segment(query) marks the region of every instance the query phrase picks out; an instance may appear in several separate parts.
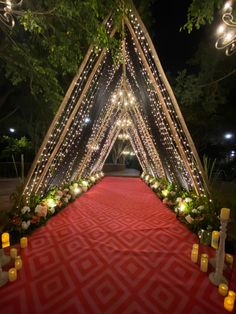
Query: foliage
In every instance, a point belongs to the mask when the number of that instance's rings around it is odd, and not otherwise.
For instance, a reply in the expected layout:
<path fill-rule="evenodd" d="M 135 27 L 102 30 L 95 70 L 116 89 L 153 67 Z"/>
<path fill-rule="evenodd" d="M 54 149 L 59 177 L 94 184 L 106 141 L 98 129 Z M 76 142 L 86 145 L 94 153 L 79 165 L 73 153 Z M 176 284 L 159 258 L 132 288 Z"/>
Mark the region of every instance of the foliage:
<path fill-rule="evenodd" d="M 204 151 L 210 141 L 216 141 L 218 136 L 218 142 L 220 142 L 221 135 L 229 129 L 233 130 L 235 127 L 234 114 L 235 108 L 233 94 L 234 96 L 235 82 L 234 80 L 236 72 L 234 71 L 236 63 L 234 58 L 225 58 L 225 56 L 219 53 L 209 41 L 202 41 L 198 49 L 195 54 L 189 62 L 187 67 L 179 73 L 173 85 L 176 97 L 180 105 L 185 119 L 196 144 L 200 151 Z M 232 75 L 226 75 L 230 73 Z"/>
<path fill-rule="evenodd" d="M 19 157 L 22 154 L 27 153 L 32 149 L 31 142 L 24 136 L 18 139 L 19 138 L 15 138 L 5 135 L 4 135 L 1 140 L 1 145 L 4 147 L 2 151 L 2 157 L 8 158 L 9 159 L 14 155 Z"/>
<path fill-rule="evenodd" d="M 20 236 L 30 233 L 40 226 L 45 224 L 52 216 L 60 211 L 64 208 L 71 202 L 81 195 L 81 193 L 85 192 L 95 184 L 98 180 L 102 178 L 103 174 L 99 173 L 85 179 L 79 179 L 61 187 L 52 187 L 46 194 L 42 196 L 36 195 L 31 195 L 31 198 L 29 204 L 26 204 L 25 200 L 21 198 L 21 189 L 18 190 L 19 193 L 15 192 L 14 197 L 16 202 L 15 205 L 14 210 L 7 214 L 7 222 L 5 216 L 5 224 L 4 229 L 11 233 L 11 237 L 14 241 L 18 241 Z"/>
<path fill-rule="evenodd" d="M 165 204 L 175 212 L 177 217 L 191 230 L 196 233 L 200 230 L 209 228 L 214 229 L 218 229 L 219 226 L 217 216 L 217 210 L 215 205 L 209 197 L 205 196 L 198 196 L 194 191 L 190 191 L 184 190 L 176 185 L 169 182 L 164 178 L 158 179 L 149 175 L 143 173 L 141 177 L 143 178 L 145 182 L 149 185 L 162 201 Z"/>
<path fill-rule="evenodd" d="M 192 0 L 192 1 L 188 9 L 187 20 L 186 24 L 182 27 L 182 29 L 186 29 L 190 34 L 194 28 L 199 29 L 199 28 L 207 23 L 211 23 L 212 22 L 214 17 L 215 11 L 217 8 L 219 10 L 223 5 L 224 1 L 222 0 L 204 0 L 206 1 L 198 0 Z"/>

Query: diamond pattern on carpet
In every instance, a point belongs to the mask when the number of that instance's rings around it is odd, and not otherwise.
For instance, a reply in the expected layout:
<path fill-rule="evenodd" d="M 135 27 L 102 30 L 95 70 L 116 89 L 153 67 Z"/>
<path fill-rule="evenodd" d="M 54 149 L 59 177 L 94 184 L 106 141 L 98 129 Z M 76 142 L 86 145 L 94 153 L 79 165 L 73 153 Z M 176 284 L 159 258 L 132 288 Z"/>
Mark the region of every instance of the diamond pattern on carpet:
<path fill-rule="evenodd" d="M 199 266 L 192 263 L 190 259 L 190 253 L 192 245 L 196 240 L 196 236 L 178 221 L 175 216 L 140 179 L 132 178 L 106 177 L 99 183 L 39 229 L 29 239 L 29 247 L 21 251 L 23 259 L 23 268 L 19 273 L 18 282 L 10 283 L 0 289 L 0 303 L 1 313 L 12 314 L 52 314 L 101 313 L 118 314 L 122 313 L 189 314 L 204 314 L 227 313 L 223 308 L 223 297 L 218 294 L 217 288 L 210 283 L 207 274 L 200 272 Z"/>

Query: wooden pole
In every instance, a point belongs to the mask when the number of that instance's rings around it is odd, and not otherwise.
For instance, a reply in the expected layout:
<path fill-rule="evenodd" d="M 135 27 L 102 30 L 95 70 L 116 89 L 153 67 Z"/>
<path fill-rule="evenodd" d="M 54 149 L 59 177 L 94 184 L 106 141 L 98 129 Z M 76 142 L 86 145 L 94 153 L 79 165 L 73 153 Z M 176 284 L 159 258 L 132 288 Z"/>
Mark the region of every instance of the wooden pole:
<path fill-rule="evenodd" d="M 179 136 L 174 127 L 172 119 L 167 108 L 161 92 L 158 86 L 157 86 L 155 78 L 147 62 L 147 61 L 140 44 L 134 31 L 128 19 L 126 18 L 125 20 L 129 30 L 132 36 L 138 50 L 140 54 L 141 59 L 145 67 L 151 81 L 151 83 L 157 94 L 168 122 L 173 135 L 176 140 L 175 141 L 177 147 L 188 171 L 197 194 L 200 194 L 200 190 L 197 182 L 193 174 L 187 158 L 185 154 L 184 149 L 180 141 L 180 140 Z"/>
<path fill-rule="evenodd" d="M 151 50 L 151 52 L 154 57 L 153 59 L 156 66 L 160 74 L 169 95 L 178 117 L 183 130 L 186 136 L 195 160 L 196 160 L 196 165 L 198 168 L 205 186 L 206 191 L 209 195 L 209 190 L 203 167 L 195 146 L 182 114 L 180 110 L 179 106 L 172 89 L 170 85 L 163 69 L 155 48 L 147 30 L 139 14 L 134 6 L 135 5 L 132 5 L 132 9 L 134 12 L 137 18 L 137 20 L 141 27 L 147 40 L 149 47 Z"/>

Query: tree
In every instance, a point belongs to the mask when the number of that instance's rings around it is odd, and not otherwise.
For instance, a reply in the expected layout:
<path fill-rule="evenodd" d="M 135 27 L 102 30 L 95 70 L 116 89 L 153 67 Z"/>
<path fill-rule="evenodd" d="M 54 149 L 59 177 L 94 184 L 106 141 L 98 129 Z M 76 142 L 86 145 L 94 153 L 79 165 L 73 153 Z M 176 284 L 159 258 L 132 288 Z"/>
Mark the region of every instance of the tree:
<path fill-rule="evenodd" d="M 110 40 L 107 36 L 102 25 L 104 19 L 111 11 L 115 16 L 118 32 L 120 28 L 121 11 L 114 10 L 115 7 L 121 9 L 122 1 L 116 0 L 88 0 L 84 1 L 64 0 L 41 0 L 35 1 L 25 0 L 21 9 L 22 14 L 18 16 L 18 20 L 14 28 L 10 31 L 3 27 L 0 30 L 0 72 L 1 84 L 0 88 L 3 93 L 0 101 L 1 110 L 0 121 L 4 121 L 1 127 L 15 119 L 15 123 L 24 127 L 31 139 L 35 151 L 37 150 L 46 130 L 64 95 L 71 81 L 78 69 L 91 42 L 97 46 L 116 48 L 120 37 Z M 148 7 L 153 0 L 140 0 L 136 3 L 143 8 L 143 13 L 148 12 Z M 146 7 L 142 4 L 146 2 Z M 17 111 L 17 116 L 13 114 Z"/>
<path fill-rule="evenodd" d="M 202 26 L 212 22 L 213 21 L 216 10 L 219 10 L 223 5 L 224 1 L 222 0 L 192 0 L 192 1 L 188 9 L 187 20 L 186 24 L 183 27 L 183 29 L 186 29 L 190 34 L 194 28 L 198 29 Z"/>
<path fill-rule="evenodd" d="M 174 86 L 175 92 L 188 126 L 199 149 L 204 152 L 209 142 L 219 145 L 222 140 L 224 132 L 235 129 L 235 108 L 234 104 L 235 100 L 234 91 L 235 87 L 236 63 L 235 59 L 226 57 L 224 54 L 220 54 L 208 40 L 203 40 L 199 46 L 199 48 L 195 55 L 188 63 L 188 67 L 180 72 L 177 77 Z"/>

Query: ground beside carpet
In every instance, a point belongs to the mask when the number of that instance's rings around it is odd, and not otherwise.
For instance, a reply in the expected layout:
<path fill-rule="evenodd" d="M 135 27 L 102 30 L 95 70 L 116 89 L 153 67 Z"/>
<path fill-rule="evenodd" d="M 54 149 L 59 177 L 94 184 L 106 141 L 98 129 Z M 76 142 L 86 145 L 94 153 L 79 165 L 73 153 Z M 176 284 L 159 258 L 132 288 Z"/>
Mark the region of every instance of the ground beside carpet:
<path fill-rule="evenodd" d="M 190 259 L 190 253 L 192 245 L 196 241 L 196 237 L 179 222 L 171 211 L 165 207 L 152 191 L 138 178 L 113 178 L 107 177 L 53 218 L 46 225 L 35 232 L 29 239 L 29 247 L 21 252 L 24 265 L 16 282 L 8 284 L 0 290 L 0 305 L 1 313 L 12 314 L 36 314 L 103 313 L 147 313 L 196 314 L 227 313 L 223 308 L 223 297 L 218 294 L 217 289 L 209 282 L 208 274 L 200 272 L 199 266 L 192 263 Z"/>

